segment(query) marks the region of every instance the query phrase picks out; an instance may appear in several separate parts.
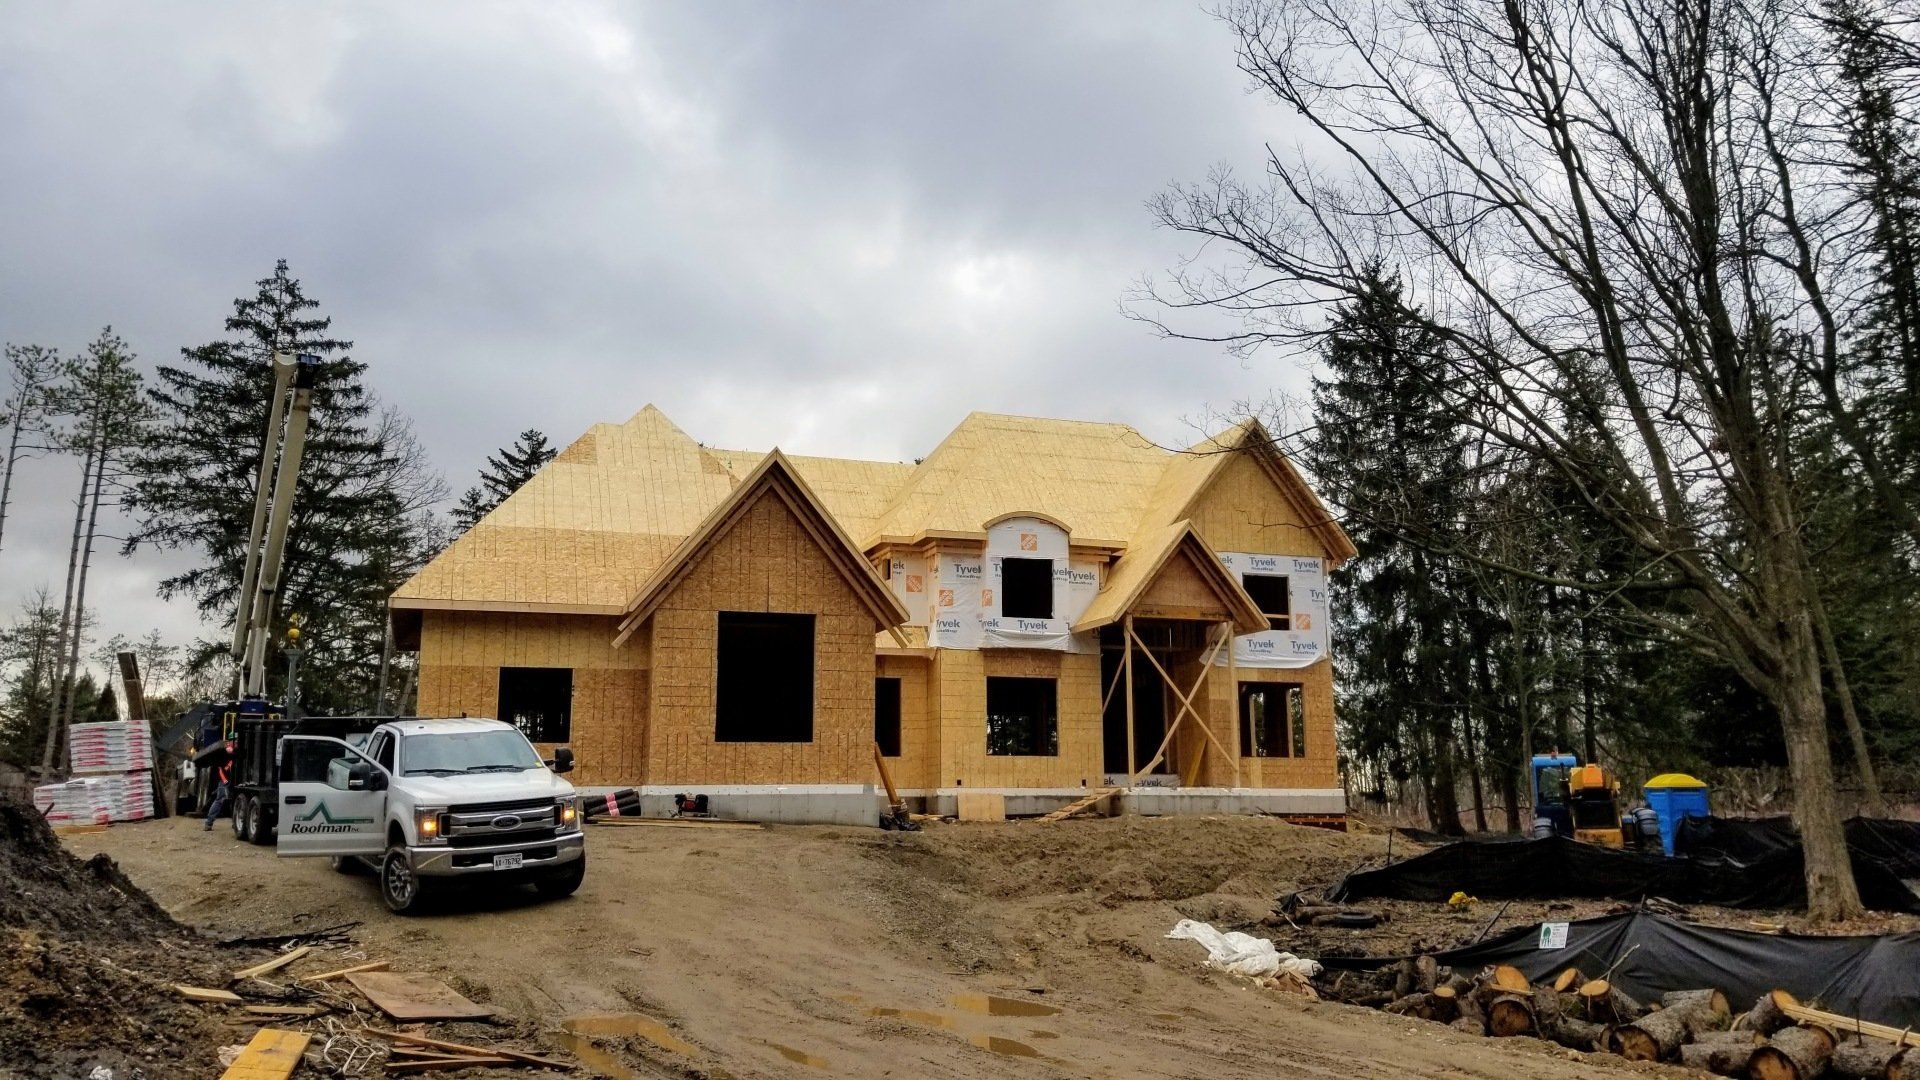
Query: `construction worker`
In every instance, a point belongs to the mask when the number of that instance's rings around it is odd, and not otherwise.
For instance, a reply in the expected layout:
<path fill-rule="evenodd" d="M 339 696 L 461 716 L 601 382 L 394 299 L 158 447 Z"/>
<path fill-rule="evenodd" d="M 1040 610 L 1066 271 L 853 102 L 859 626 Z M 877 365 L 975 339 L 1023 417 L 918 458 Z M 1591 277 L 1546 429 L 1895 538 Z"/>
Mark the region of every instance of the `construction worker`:
<path fill-rule="evenodd" d="M 225 745 L 226 756 L 217 769 L 215 777 L 216 785 L 214 797 L 209 807 L 203 826 L 203 831 L 211 831 L 214 822 L 226 808 L 229 800 L 232 764 L 235 745 L 230 739 Z"/>

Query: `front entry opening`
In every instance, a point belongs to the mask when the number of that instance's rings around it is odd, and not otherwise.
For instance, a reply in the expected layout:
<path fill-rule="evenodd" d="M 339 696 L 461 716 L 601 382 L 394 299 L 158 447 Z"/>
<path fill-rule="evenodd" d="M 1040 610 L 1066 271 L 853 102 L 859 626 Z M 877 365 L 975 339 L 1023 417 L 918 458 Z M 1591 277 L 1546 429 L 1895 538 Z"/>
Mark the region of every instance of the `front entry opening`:
<path fill-rule="evenodd" d="M 1114 682 L 1122 667 L 1122 641 L 1117 628 L 1108 628 L 1116 631 L 1111 641 L 1103 630 L 1101 684 L 1103 694 L 1108 686 L 1114 687 L 1103 712 L 1103 771 L 1108 775 L 1126 776 L 1130 774 L 1126 728 L 1127 709 L 1125 685 Z M 1139 765 L 1148 762 L 1166 735 L 1168 716 L 1165 682 L 1136 650 L 1133 667 L 1134 701 L 1134 743 Z M 1176 775 L 1174 749 L 1170 747 L 1166 757 L 1148 775 Z"/>

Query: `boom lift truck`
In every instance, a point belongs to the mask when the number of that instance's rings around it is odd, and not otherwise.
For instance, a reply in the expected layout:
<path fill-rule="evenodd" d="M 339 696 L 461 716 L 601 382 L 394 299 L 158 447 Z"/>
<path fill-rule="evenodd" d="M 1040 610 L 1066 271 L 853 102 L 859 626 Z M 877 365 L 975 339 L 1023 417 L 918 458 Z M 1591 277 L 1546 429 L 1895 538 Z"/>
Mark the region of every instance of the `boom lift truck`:
<path fill-rule="evenodd" d="M 203 813 L 213 800 L 220 766 L 232 762 L 229 807 L 236 836 L 257 843 L 273 841 L 273 796 L 276 741 L 293 726 L 284 706 L 265 697 L 265 669 L 270 623 L 279 587 L 298 475 L 306 443 L 310 408 L 320 358 L 305 354 L 295 357 L 277 352 L 273 355 L 274 386 L 259 467 L 254 505 L 230 653 L 236 672 L 233 698 L 212 704 L 194 740 L 195 789 L 198 809 Z"/>

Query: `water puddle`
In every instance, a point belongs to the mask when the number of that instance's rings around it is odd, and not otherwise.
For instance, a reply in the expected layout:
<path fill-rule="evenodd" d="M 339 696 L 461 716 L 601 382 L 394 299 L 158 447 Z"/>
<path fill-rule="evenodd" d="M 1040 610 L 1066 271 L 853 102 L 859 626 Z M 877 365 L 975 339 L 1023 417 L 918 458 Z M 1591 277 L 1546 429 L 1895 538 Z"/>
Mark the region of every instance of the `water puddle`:
<path fill-rule="evenodd" d="M 1041 1056 L 1036 1049 L 1024 1043 L 1002 1037 L 982 1034 L 977 1034 L 967 1038 L 970 1044 L 997 1054 L 1008 1056 L 1037 1058 Z"/>
<path fill-rule="evenodd" d="M 804 1052 L 798 1049 L 769 1041 L 768 1045 L 789 1061 L 814 1068 L 824 1069 L 828 1067 L 828 1063 L 824 1058 Z"/>
<path fill-rule="evenodd" d="M 948 1014 L 925 1010 L 896 1008 L 876 1006 L 865 1009 L 865 1015 L 870 1017 L 906 1020 L 944 1029 L 952 1029 L 956 1023 L 956 1018 Z"/>
<path fill-rule="evenodd" d="M 675 1054 L 692 1055 L 699 1052 L 697 1047 L 674 1034 L 664 1023 L 639 1013 L 573 1016 L 561 1021 L 562 1032 L 556 1033 L 556 1039 L 593 1071 L 610 1080 L 638 1080 L 640 1075 L 622 1063 L 617 1056 L 595 1044 L 592 1039 L 638 1037 Z"/>
<path fill-rule="evenodd" d="M 632 1070 L 611 1053 L 594 1044 L 588 1037 L 567 1031 L 553 1033 L 553 1040 L 578 1059 L 582 1066 L 594 1074 L 607 1080 L 641 1080 L 640 1074 Z"/>
<path fill-rule="evenodd" d="M 1061 1010 L 1056 1007 L 1036 1002 L 975 992 L 965 992 L 952 995 L 948 1002 L 955 1008 L 978 1015 L 1018 1017 L 1044 1017 L 1058 1014 Z"/>

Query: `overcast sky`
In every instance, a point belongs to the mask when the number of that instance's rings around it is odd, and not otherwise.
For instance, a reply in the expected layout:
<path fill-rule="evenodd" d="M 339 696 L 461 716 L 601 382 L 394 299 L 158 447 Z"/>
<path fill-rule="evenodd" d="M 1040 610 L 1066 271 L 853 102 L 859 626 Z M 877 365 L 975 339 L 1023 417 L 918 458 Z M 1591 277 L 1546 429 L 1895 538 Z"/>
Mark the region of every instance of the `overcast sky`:
<path fill-rule="evenodd" d="M 594 421 L 619 421 L 650 401 L 708 445 L 891 459 L 921 457 L 970 409 L 1128 422 L 1162 441 L 1192 441 L 1197 425 L 1278 388 L 1298 393 L 1306 374 L 1278 358 L 1247 366 L 1213 346 L 1160 339 L 1117 310 L 1133 280 L 1173 265 L 1192 244 L 1154 227 L 1143 201 L 1220 163 L 1257 172 L 1262 143 L 1287 141 L 1287 116 L 1246 91 L 1227 31 L 1193 3 L 889 3 L 75 4 L 0 5 L 0 339 L 76 349 L 108 322 L 151 364 L 216 336 L 232 301 L 283 257 L 366 363 L 375 392 L 407 413 L 454 492 L 468 485 L 486 453 L 532 426 L 564 445 Z M 10 609 L 35 585 L 61 586 L 77 468 L 63 461 L 24 461 L 0 557 L 0 600 Z M 177 555 L 100 556 L 89 591 L 108 633 L 202 633 L 193 611 L 156 600 L 153 584 Z"/>

